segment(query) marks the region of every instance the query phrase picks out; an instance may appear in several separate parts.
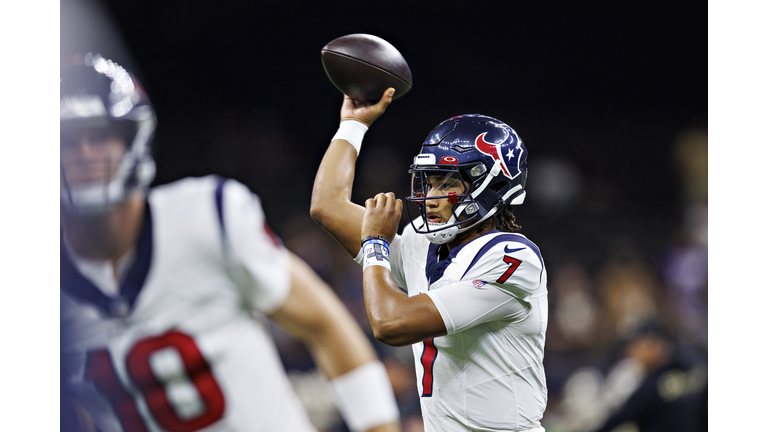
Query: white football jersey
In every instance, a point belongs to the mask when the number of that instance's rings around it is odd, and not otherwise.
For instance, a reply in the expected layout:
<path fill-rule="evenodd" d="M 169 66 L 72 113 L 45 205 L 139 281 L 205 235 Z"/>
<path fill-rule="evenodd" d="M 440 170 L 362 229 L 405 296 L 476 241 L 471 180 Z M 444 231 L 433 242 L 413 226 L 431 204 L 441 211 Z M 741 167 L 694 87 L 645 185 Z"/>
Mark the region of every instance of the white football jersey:
<path fill-rule="evenodd" d="M 289 253 L 267 228 L 259 199 L 240 183 L 211 176 L 186 179 L 150 190 L 143 229 L 132 257 L 121 266 L 121 285 L 116 286 L 111 265 L 75 256 L 62 239 L 61 278 L 62 359 L 72 391 L 87 409 L 101 432 L 135 431 L 206 432 L 243 431 L 315 431 L 292 390 L 265 323 L 265 316 L 281 307 L 290 290 Z"/>
<path fill-rule="evenodd" d="M 523 235 L 494 231 L 455 248 L 442 261 L 438 255 L 438 245 L 431 244 L 426 236 L 417 234 L 409 223 L 390 245 L 390 259 L 393 280 L 411 296 L 425 293 L 431 297 L 442 317 L 449 334 L 412 345 L 414 356 L 423 418 L 426 432 L 477 431 L 515 431 L 540 430 L 540 421 L 546 406 L 547 394 L 543 360 L 548 314 L 546 269 L 538 247 Z M 361 262 L 362 252 L 356 259 Z"/>

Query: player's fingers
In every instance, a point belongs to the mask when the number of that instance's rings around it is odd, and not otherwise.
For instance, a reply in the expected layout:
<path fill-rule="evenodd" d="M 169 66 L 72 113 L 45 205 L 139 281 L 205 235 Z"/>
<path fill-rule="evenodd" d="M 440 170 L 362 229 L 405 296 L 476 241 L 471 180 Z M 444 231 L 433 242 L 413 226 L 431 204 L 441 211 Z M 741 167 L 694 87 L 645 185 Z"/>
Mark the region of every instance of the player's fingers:
<path fill-rule="evenodd" d="M 381 207 L 382 200 L 381 195 L 382 194 L 378 193 L 372 198 L 371 198 L 373 201 L 373 206 L 370 208 L 376 208 Z"/>
<path fill-rule="evenodd" d="M 369 210 L 373 208 L 376 204 L 374 199 L 373 199 L 370 198 L 365 201 L 365 206 L 366 210 Z"/>
<path fill-rule="evenodd" d="M 393 192 L 388 192 L 385 194 L 386 198 L 386 206 L 389 208 L 393 206 L 395 201 L 395 196 Z"/>
<path fill-rule="evenodd" d="M 370 106 L 371 104 L 367 102 L 363 101 L 356 100 L 352 100 L 353 105 L 354 103 L 354 108 L 362 108 Z"/>
<path fill-rule="evenodd" d="M 382 110 L 386 109 L 387 106 L 392 102 L 395 91 L 395 89 L 391 87 L 390 86 L 383 94 L 380 100 L 377 104 Z"/>
<path fill-rule="evenodd" d="M 376 196 L 377 203 L 377 207 L 384 208 L 386 208 L 388 200 L 388 197 L 386 193 L 378 193 Z"/>
<path fill-rule="evenodd" d="M 395 209 L 398 215 L 402 213 L 403 201 L 400 199 L 396 199 L 395 202 Z"/>
<path fill-rule="evenodd" d="M 355 108 L 354 107 L 354 100 L 352 100 L 349 96 L 345 95 L 343 95 L 343 99 L 342 108 L 351 109 Z"/>
<path fill-rule="evenodd" d="M 388 210 L 392 208 L 394 200 L 395 200 L 394 193 L 390 192 L 388 192 L 382 194 L 383 203 L 382 207 Z"/>

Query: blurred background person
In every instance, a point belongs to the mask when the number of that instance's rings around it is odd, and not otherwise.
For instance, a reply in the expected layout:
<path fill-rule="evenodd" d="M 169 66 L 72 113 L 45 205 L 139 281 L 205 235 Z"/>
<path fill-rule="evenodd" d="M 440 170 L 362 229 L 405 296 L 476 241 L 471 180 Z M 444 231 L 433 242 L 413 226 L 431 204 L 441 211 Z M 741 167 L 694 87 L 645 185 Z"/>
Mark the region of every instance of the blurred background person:
<path fill-rule="evenodd" d="M 706 395 L 707 371 L 700 359 L 692 358 L 671 340 L 663 329 L 652 323 L 643 323 L 632 331 L 624 348 L 625 362 L 634 362 L 639 373 L 640 380 L 636 380 L 636 388 L 620 400 L 606 398 L 606 402 L 612 404 L 609 418 L 594 432 L 628 431 L 633 430 L 641 432 L 702 432 L 707 430 L 707 399 Z"/>

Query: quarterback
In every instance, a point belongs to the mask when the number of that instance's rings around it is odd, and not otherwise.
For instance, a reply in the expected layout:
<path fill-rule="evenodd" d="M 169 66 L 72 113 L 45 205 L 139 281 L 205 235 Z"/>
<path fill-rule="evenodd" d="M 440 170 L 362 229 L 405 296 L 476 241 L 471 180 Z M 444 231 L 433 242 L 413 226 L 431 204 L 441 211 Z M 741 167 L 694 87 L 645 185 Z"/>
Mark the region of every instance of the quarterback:
<path fill-rule="evenodd" d="M 240 183 L 216 177 L 190 178 L 149 190 L 155 172 L 150 150 L 155 124 L 154 109 L 134 76 L 114 61 L 89 53 L 77 64 L 61 68 L 61 239 L 60 268 L 63 382 L 87 413 L 91 429 L 106 432 L 131 431 L 210 432 L 239 431 L 315 431 L 288 381 L 265 323 L 267 317 L 304 341 L 329 382 L 330 390 L 344 419 L 353 431 L 397 431 L 399 416 L 386 372 L 363 334 L 343 305 L 306 264 L 291 254 L 268 229 L 259 199 Z"/>
<path fill-rule="evenodd" d="M 395 90 L 389 88 L 376 105 L 363 106 L 345 96 L 341 111 L 341 124 L 321 162 L 313 189 L 311 214 L 363 267 L 363 286 L 367 314 L 376 338 L 389 345 L 412 345 L 424 424 L 426 432 L 477 431 L 543 431 L 540 422 L 548 400 L 543 361 L 547 314 L 547 273 L 538 246 L 520 233 L 510 206 L 524 202 L 528 152 L 518 134 L 501 120 L 475 114 L 452 117 L 436 126 L 425 140 L 410 169 L 412 191 L 407 200 L 416 213 L 400 235 L 396 233 L 404 203 L 391 193 L 380 193 L 360 206 L 350 202 L 355 163 L 365 132 L 390 104 Z"/>

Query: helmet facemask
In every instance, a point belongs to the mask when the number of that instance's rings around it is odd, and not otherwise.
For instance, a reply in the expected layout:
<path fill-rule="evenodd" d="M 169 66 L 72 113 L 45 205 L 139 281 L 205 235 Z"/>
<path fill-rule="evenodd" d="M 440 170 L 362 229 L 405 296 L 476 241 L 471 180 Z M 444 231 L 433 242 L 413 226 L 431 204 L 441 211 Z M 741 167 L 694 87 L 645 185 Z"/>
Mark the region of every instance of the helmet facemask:
<path fill-rule="evenodd" d="M 142 121 L 134 122 L 114 122 L 110 125 L 99 128 L 90 128 L 67 130 L 63 127 L 61 134 L 61 201 L 70 213 L 89 214 L 106 212 L 116 204 L 126 200 L 133 194 L 145 192 L 154 177 L 155 165 L 146 142 L 154 129 L 154 118 L 150 117 Z M 116 139 L 123 143 L 120 154 L 113 152 L 98 159 L 90 160 L 79 160 L 73 159 L 65 161 L 64 156 L 67 151 L 66 146 L 79 146 L 79 142 L 71 142 L 87 134 L 92 146 L 105 146 L 104 141 Z"/>
<path fill-rule="evenodd" d="M 431 243 L 442 244 L 450 242 L 458 235 L 475 227 L 495 214 L 508 203 L 513 204 L 521 203 L 525 193 L 522 185 L 511 186 L 510 182 L 502 176 L 499 162 L 495 163 L 489 171 L 483 163 L 474 163 L 466 165 L 442 166 L 424 166 L 412 165 L 410 171 L 412 175 L 412 193 L 406 200 L 416 205 L 422 223 L 418 226 L 413 222 L 417 219 L 411 215 L 410 206 L 405 207 L 414 230 L 418 233 L 426 235 Z M 437 223 L 429 221 L 426 201 L 446 199 L 452 204 L 452 216 L 448 221 Z M 441 193 L 441 189 L 452 192 Z M 456 187 L 457 182 L 460 186 Z"/>
<path fill-rule="evenodd" d="M 422 223 L 418 226 L 414 222 L 415 218 L 411 216 L 411 205 L 406 207 L 412 226 L 417 233 L 427 235 L 431 242 L 441 244 L 449 242 L 455 238 L 457 234 L 475 226 L 475 222 L 482 218 L 483 214 L 472 195 L 473 185 L 467 172 L 469 167 L 456 165 L 450 166 L 423 166 L 413 165 L 409 171 L 412 175 L 411 188 L 411 195 L 405 200 L 416 205 Z M 447 200 L 451 205 L 451 217 L 446 221 L 430 221 L 427 201 Z"/>

